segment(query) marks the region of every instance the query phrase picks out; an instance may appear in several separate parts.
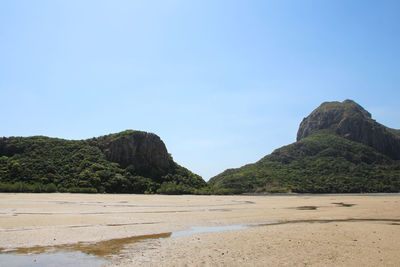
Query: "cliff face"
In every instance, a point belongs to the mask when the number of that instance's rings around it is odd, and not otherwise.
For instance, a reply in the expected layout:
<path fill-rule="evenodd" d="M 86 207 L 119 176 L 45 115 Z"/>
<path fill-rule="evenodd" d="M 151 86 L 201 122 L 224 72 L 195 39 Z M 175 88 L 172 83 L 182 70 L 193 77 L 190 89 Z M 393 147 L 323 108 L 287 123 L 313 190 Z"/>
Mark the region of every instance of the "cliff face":
<path fill-rule="evenodd" d="M 304 118 L 300 125 L 297 135 L 297 141 L 307 137 L 316 132 L 323 129 L 330 129 L 339 135 L 349 140 L 361 143 L 374 148 L 379 152 L 384 154 L 394 159 L 400 159 L 400 138 L 398 134 L 398 130 L 388 128 L 378 123 L 371 119 L 371 114 L 352 100 L 346 100 L 342 102 L 325 102 L 311 113 L 308 117 Z"/>
<path fill-rule="evenodd" d="M 382 125 L 374 121 L 369 112 L 353 101 L 347 100 L 343 102 L 325 102 L 301 122 L 297 135 L 297 142 L 288 145 L 277 149 L 257 162 L 234 169 L 229 169 L 210 179 L 208 183 L 218 188 L 228 188 L 240 190 L 244 192 L 267 192 L 278 193 L 287 192 L 310 193 L 348 193 L 371 192 L 400 192 L 400 145 L 400 132 Z"/>
<path fill-rule="evenodd" d="M 98 138 L 98 144 L 100 148 L 105 155 L 107 160 L 118 163 L 124 168 L 129 167 L 139 174 L 154 177 L 167 174 L 173 167 L 173 163 L 172 159 L 168 153 L 165 145 L 161 139 L 157 135 L 150 133 L 138 131 L 132 131 L 128 130 L 117 134 L 113 134 L 101 137 Z"/>
<path fill-rule="evenodd" d="M 82 192 L 93 193 L 97 192 L 120 193 L 192 193 L 206 185 L 205 181 L 199 176 L 174 162 L 162 140 L 157 135 L 140 131 L 127 130 L 122 132 L 85 140 L 67 140 L 42 136 L 24 137 L 6 137 L 0 138 L 0 192 Z"/>

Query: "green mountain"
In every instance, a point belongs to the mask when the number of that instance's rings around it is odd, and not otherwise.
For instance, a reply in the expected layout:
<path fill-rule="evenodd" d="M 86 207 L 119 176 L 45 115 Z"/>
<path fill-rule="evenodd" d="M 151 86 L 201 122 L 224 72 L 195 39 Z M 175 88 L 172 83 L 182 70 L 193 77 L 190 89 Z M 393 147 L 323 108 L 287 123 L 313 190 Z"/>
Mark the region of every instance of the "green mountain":
<path fill-rule="evenodd" d="M 219 188 L 242 190 L 242 192 L 285 192 L 318 193 L 381 192 L 400 192 L 400 130 L 391 129 L 380 124 L 373 120 L 368 112 L 352 100 L 346 100 L 342 102 L 326 102 L 313 111 L 310 115 L 301 122 L 297 136 L 297 142 L 280 148 L 253 164 L 249 164 L 237 169 L 229 169 L 210 179 L 209 184 Z"/>
<path fill-rule="evenodd" d="M 192 193 L 207 185 L 202 178 L 174 162 L 161 139 L 155 134 L 139 131 L 128 130 L 123 132 L 85 140 L 67 140 L 42 136 L 26 137 L 6 137 L 0 138 L 0 191 L 25 192 L 51 192 L 55 191 L 68 192 L 97 192 L 120 193 Z"/>

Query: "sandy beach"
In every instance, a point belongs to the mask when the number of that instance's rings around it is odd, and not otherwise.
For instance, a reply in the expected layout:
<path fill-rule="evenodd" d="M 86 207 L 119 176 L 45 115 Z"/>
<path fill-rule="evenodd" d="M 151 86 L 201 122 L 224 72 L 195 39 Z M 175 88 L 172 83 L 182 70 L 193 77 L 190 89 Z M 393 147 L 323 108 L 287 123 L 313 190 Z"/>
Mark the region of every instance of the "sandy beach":
<path fill-rule="evenodd" d="M 131 266 L 136 265 L 161 266 L 309 266 L 400 266 L 400 195 L 383 194 L 371 195 L 302 195 L 280 196 L 187 196 L 96 194 L 57 194 L 0 194 L 0 241 L 1 255 L 36 255 L 79 251 L 102 259 L 101 265 Z"/>

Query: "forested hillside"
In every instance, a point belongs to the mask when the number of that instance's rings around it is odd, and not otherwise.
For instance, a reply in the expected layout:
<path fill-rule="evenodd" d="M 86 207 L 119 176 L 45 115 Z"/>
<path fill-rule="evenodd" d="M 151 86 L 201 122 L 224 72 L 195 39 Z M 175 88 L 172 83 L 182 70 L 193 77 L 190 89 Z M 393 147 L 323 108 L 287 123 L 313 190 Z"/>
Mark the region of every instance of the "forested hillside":
<path fill-rule="evenodd" d="M 311 193 L 347 193 L 370 192 L 400 192 L 400 139 L 397 130 L 388 128 L 372 120 L 370 114 L 354 101 L 348 100 L 341 102 L 325 102 L 302 121 L 298 134 L 298 141 L 290 145 L 280 148 L 253 164 L 249 164 L 237 169 L 229 169 L 211 179 L 209 183 L 218 188 L 232 188 L 246 192 L 288 192 Z"/>
<path fill-rule="evenodd" d="M 202 178 L 174 162 L 160 138 L 154 134 L 138 131 L 127 130 L 123 132 L 86 140 L 66 140 L 41 136 L 0 138 L 0 190 L 14 192 L 76 192 L 139 193 L 192 193 L 207 185 Z"/>

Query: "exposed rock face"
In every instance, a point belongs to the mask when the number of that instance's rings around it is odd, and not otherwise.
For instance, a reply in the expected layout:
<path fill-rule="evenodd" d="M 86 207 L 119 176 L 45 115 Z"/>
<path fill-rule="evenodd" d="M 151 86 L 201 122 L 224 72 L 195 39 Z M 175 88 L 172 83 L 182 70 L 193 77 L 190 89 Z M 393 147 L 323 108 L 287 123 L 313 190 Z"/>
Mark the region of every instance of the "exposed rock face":
<path fill-rule="evenodd" d="M 352 100 L 346 100 L 341 103 L 339 102 L 325 102 L 311 113 L 308 117 L 304 118 L 300 125 L 297 135 L 297 141 L 298 141 L 306 137 L 319 130 L 326 129 L 331 129 L 341 136 L 350 140 L 354 141 L 373 147 L 378 151 L 394 159 L 400 159 L 400 137 L 398 134 L 398 130 L 388 128 L 378 123 L 371 119 L 371 114 Z"/>
<path fill-rule="evenodd" d="M 129 167 L 134 169 L 139 175 L 147 175 L 151 177 L 167 174 L 173 166 L 173 162 L 162 140 L 155 134 L 145 132 L 129 130 L 121 133 L 108 135 L 98 138 L 99 145 L 108 160 L 114 162 L 118 163 L 124 168 Z"/>

